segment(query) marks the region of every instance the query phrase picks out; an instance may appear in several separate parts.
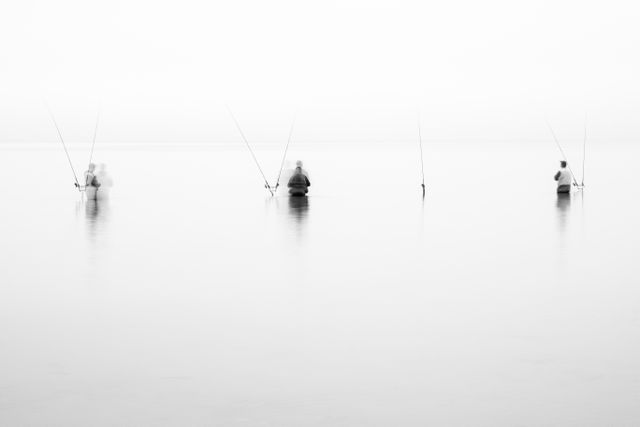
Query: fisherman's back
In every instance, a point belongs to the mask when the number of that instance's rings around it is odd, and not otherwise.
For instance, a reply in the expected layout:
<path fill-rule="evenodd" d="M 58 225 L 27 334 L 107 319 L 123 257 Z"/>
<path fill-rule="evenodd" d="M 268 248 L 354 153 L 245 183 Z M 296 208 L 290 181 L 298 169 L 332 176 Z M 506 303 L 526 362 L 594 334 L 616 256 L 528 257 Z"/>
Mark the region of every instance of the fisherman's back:
<path fill-rule="evenodd" d="M 288 187 L 290 190 L 290 194 L 295 195 L 305 195 L 308 191 L 308 187 L 311 185 L 309 179 L 305 175 L 300 172 L 296 172 L 290 179 L 288 183 Z"/>
<path fill-rule="evenodd" d="M 565 168 L 563 168 L 556 174 L 557 186 L 557 193 L 568 193 L 571 191 L 572 177 L 571 172 Z"/>
<path fill-rule="evenodd" d="M 571 173 L 566 169 L 562 169 L 561 171 L 560 169 L 560 175 L 558 179 L 558 186 L 568 185 L 569 186 L 571 185 L 572 181 Z"/>

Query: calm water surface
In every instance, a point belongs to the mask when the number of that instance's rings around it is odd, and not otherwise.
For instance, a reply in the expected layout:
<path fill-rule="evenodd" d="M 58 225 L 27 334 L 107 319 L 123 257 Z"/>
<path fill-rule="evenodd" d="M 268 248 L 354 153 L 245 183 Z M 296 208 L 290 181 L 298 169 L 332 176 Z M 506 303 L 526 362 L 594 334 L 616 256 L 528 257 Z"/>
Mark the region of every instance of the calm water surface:
<path fill-rule="evenodd" d="M 640 419 L 640 274 L 638 265 L 640 204 L 634 185 L 639 150 L 632 144 L 597 144 L 589 151 L 585 191 L 558 200 L 553 181 L 558 156 L 552 144 L 457 144 L 425 145 L 426 198 L 422 200 L 417 146 L 307 145 L 292 149 L 290 159 L 303 158 L 312 183 L 309 199 L 270 198 L 249 155 L 242 146 L 178 149 L 96 149 L 95 160 L 107 162 L 115 183 L 110 201 L 82 202 L 74 189 L 64 154 L 55 147 L 0 147 L 0 260 L 0 424 L 10 426 L 206 425 L 211 426 L 572 426 L 637 425 Z M 255 150 L 271 180 L 275 182 L 281 151 L 267 147 Z M 87 152 L 79 148 L 70 150 L 79 168 Z"/>

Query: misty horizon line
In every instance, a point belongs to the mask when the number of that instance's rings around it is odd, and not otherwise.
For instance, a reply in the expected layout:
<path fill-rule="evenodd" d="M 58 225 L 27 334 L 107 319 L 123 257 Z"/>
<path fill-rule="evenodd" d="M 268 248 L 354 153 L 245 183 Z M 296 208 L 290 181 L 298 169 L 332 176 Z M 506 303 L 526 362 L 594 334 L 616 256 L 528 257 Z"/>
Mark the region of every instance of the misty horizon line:
<path fill-rule="evenodd" d="M 220 147 L 233 146 L 246 147 L 243 141 L 221 140 L 199 140 L 195 139 L 185 140 L 148 140 L 142 140 L 96 141 L 96 148 L 106 145 L 113 146 L 134 145 L 150 146 L 216 146 Z M 553 140 L 538 138 L 453 138 L 422 139 L 423 144 L 465 144 L 476 143 L 489 144 L 493 143 L 498 144 L 549 144 L 553 144 Z M 403 138 L 389 140 L 365 140 L 353 139 L 309 140 L 291 141 L 296 145 L 379 145 L 398 144 L 410 146 L 419 143 L 418 138 L 414 140 Z M 0 146 L 19 145 L 38 145 L 60 147 L 60 141 L 52 140 L 48 141 L 28 140 L 0 140 Z M 635 143 L 639 141 L 635 138 L 610 138 L 604 139 L 595 138 L 587 140 L 589 144 L 624 143 Z M 264 147 L 273 145 L 278 146 L 286 144 L 286 138 L 278 140 L 259 140 L 249 141 L 251 145 Z M 64 141 L 68 149 L 86 149 L 80 145 L 91 143 L 91 138 L 87 138 L 86 141 Z M 564 138 L 563 141 L 573 143 L 582 142 L 581 138 Z M 90 149 L 90 145 L 85 148 Z"/>

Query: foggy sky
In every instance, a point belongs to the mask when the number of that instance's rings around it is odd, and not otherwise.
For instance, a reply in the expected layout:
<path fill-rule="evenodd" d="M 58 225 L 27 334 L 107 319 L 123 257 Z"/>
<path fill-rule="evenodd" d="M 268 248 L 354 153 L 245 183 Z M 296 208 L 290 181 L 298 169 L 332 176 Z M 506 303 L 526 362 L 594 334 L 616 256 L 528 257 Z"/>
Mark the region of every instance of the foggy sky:
<path fill-rule="evenodd" d="M 297 139 L 309 141 L 409 141 L 415 138 L 419 110 L 425 140 L 541 140 L 550 138 L 544 120 L 549 118 L 562 138 L 580 140 L 586 112 L 593 141 L 619 140 L 633 141 L 640 137 L 639 115 L 639 8 L 630 1 L 451 1 L 445 2 L 362 0 L 313 2 L 291 1 L 117 1 L 103 2 L 79 0 L 47 1 L 40 0 L 5 3 L 0 14 L 1 59 L 0 141 L 54 141 L 56 137 L 42 100 L 49 102 L 69 142 L 89 140 L 98 108 L 102 110 L 100 137 L 103 141 L 233 141 L 239 138 L 224 105 L 230 104 L 252 142 L 285 140 L 293 114 L 298 113 Z"/>

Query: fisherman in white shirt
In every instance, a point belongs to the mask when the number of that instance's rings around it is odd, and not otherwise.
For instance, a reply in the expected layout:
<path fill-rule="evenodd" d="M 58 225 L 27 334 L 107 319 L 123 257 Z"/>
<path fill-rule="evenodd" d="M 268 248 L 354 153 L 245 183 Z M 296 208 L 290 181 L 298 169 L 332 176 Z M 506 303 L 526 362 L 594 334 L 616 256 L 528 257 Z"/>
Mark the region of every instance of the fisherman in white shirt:
<path fill-rule="evenodd" d="M 557 182 L 557 193 L 561 194 L 566 193 L 570 193 L 571 189 L 571 186 L 573 179 L 571 172 L 568 168 L 566 161 L 563 160 L 560 162 L 561 168 L 556 174 L 554 178 Z"/>

